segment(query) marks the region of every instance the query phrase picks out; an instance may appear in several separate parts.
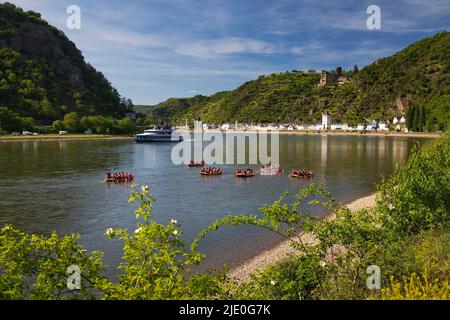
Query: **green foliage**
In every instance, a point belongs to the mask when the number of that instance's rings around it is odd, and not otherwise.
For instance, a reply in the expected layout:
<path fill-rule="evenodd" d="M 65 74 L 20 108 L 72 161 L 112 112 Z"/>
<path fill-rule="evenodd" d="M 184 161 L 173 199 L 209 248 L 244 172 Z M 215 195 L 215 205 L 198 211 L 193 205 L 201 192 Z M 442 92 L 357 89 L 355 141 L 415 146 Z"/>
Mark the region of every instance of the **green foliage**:
<path fill-rule="evenodd" d="M 306 300 L 315 298 L 315 292 L 320 285 L 324 278 L 325 274 L 319 257 L 312 255 L 305 255 L 295 257 L 293 256 L 274 265 L 269 267 L 259 274 L 252 275 L 251 280 L 240 285 L 233 295 L 233 299 L 261 299 L 265 300 L 269 299 L 274 300 Z"/>
<path fill-rule="evenodd" d="M 25 130 L 31 130 L 33 127 L 33 119 L 21 117 L 17 114 L 4 107 L 0 107 L 0 132 L 8 133 L 20 131 Z"/>
<path fill-rule="evenodd" d="M 139 207 L 135 210 L 136 219 L 141 220 L 137 225 L 135 231 L 130 234 L 127 229 L 108 229 L 106 235 L 112 238 L 119 237 L 123 242 L 123 261 L 118 268 L 124 272 L 120 275 L 118 284 L 108 283 L 103 284 L 99 287 L 107 293 L 105 299 L 177 299 L 182 298 L 186 290 L 183 285 L 185 278 L 185 268 L 200 261 L 201 257 L 195 251 L 187 253 L 184 249 L 184 241 L 180 236 L 182 234 L 176 221 L 172 220 L 166 225 L 149 220 L 153 217 L 153 205 L 154 199 L 147 186 L 142 186 L 140 191 L 136 190 L 132 192 L 129 202 L 139 202 Z"/>
<path fill-rule="evenodd" d="M 73 112 L 66 114 L 64 117 L 63 123 L 65 128 L 71 132 L 76 132 L 80 131 L 81 127 L 80 120 L 76 112 Z"/>
<path fill-rule="evenodd" d="M 413 152 L 408 161 L 388 180 L 380 186 L 380 197 L 377 208 L 386 214 L 384 223 L 390 224 L 400 232 L 413 233 L 432 228 L 438 225 L 448 226 L 450 215 L 450 135 L 446 134 L 441 138 L 423 147 L 421 151 Z"/>
<path fill-rule="evenodd" d="M 110 117 L 98 116 L 90 116 L 81 118 L 81 125 L 84 130 L 90 130 L 94 133 L 101 134 L 132 134 L 136 132 L 136 125 L 132 122 L 130 118 L 126 117 L 120 120 L 115 119 Z"/>
<path fill-rule="evenodd" d="M 55 233 L 47 237 L 34 235 L 28 235 L 12 228 L 12 226 L 6 225 L 0 231 L 0 299 L 91 299 L 95 298 L 96 291 L 92 284 L 100 279 L 100 274 L 104 267 L 101 261 L 101 255 L 98 251 L 88 255 L 81 245 L 77 243 L 78 235 L 71 235 L 60 237 Z M 66 285 L 68 276 L 67 268 L 72 265 L 77 265 L 84 275 L 82 279 L 81 290 L 73 291 L 68 290 Z"/>
<path fill-rule="evenodd" d="M 448 300 L 450 297 L 450 287 L 447 281 L 440 281 L 436 279 L 434 281 L 430 281 L 426 272 L 420 276 L 419 276 L 414 273 L 407 277 L 403 277 L 403 282 L 398 282 L 393 279 L 391 279 L 390 287 L 382 289 L 381 298 L 383 300 Z"/>

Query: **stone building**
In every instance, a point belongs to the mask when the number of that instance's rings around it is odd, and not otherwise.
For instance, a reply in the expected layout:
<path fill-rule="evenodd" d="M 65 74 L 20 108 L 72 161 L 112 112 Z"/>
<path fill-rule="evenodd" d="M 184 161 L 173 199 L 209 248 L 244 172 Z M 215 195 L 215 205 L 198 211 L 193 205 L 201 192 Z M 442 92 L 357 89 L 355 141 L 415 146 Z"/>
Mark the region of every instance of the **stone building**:
<path fill-rule="evenodd" d="M 322 70 L 321 75 L 319 86 L 324 86 L 331 83 L 336 83 L 343 84 L 347 82 L 348 81 L 347 77 L 342 75 L 342 69 L 341 67 L 337 67 L 335 71 L 331 72 L 324 70 Z"/>

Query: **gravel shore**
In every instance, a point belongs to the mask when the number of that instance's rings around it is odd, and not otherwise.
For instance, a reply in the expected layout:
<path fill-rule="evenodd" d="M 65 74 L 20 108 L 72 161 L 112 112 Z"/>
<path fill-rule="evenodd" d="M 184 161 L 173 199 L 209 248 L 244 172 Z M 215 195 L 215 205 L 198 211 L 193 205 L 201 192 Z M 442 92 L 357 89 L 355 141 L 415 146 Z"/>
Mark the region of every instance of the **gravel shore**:
<path fill-rule="evenodd" d="M 250 273 L 260 270 L 285 258 L 289 255 L 297 252 L 290 244 L 288 240 L 282 242 L 273 248 L 266 250 L 252 258 L 238 265 L 229 271 L 229 276 L 240 281 L 248 281 Z M 372 206 L 375 205 L 376 193 L 356 200 L 345 205 L 353 211 Z M 310 234 L 304 234 L 301 236 L 303 243 L 310 243 L 314 242 L 314 237 Z M 330 215 L 329 219 L 333 219 L 333 215 Z"/>

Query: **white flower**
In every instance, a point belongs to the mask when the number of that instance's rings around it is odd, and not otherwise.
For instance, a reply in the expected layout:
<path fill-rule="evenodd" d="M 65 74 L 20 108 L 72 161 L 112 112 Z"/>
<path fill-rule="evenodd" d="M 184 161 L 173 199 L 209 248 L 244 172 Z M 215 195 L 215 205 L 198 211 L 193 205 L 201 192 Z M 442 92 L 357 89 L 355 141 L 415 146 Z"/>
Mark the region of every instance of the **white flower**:
<path fill-rule="evenodd" d="M 142 185 L 141 188 L 142 192 L 148 192 L 149 191 L 149 187 L 146 185 Z"/>
<path fill-rule="evenodd" d="M 389 204 L 388 206 L 389 210 L 391 210 L 395 209 L 395 206 L 393 204 Z"/>
<path fill-rule="evenodd" d="M 177 229 L 176 231 L 175 229 L 172 233 L 175 235 L 179 234 L 178 233 Z"/>
<path fill-rule="evenodd" d="M 134 233 L 137 234 L 143 229 L 141 228 L 139 228 L 135 230 Z"/>
<path fill-rule="evenodd" d="M 108 228 L 105 233 L 107 237 L 108 236 L 112 236 L 114 235 L 114 231 L 113 228 Z"/>
<path fill-rule="evenodd" d="M 271 283 L 270 284 L 274 286 L 278 283 L 277 282 L 273 280 L 269 282 Z"/>
<path fill-rule="evenodd" d="M 173 219 L 171 219 L 170 223 L 173 224 L 177 224 L 178 223 L 177 220 Z"/>
<path fill-rule="evenodd" d="M 319 264 L 321 267 L 325 267 L 326 263 L 325 261 L 320 261 Z"/>

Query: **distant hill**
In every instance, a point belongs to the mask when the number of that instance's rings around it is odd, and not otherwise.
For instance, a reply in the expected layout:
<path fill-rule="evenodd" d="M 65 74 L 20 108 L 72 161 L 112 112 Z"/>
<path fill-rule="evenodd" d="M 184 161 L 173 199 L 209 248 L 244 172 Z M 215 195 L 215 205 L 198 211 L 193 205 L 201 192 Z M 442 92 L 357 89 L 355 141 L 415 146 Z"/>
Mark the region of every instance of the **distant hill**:
<path fill-rule="evenodd" d="M 329 112 L 335 120 L 354 124 L 368 118 L 384 120 L 400 115 L 406 115 L 409 109 L 419 105 L 425 109 L 427 124 L 444 128 L 450 126 L 450 32 L 441 32 L 432 37 L 418 41 L 390 57 L 381 59 L 362 69 L 343 73 L 351 80 L 343 85 L 329 84 L 324 87 L 318 87 L 320 75 L 316 73 L 306 73 L 297 71 L 260 76 L 257 80 L 247 82 L 233 91 L 221 92 L 209 97 L 199 96 L 192 98 L 170 99 L 155 106 L 141 107 L 141 111 L 147 112 L 150 118 L 160 122 L 169 121 L 177 123 L 184 123 L 186 116 L 190 119 L 200 116 L 204 122 L 233 122 L 237 119 L 241 122 L 307 122 L 320 121 L 320 116 L 323 111 Z"/>
<path fill-rule="evenodd" d="M 9 3 L 0 4 L 0 107 L 8 109 L 24 117 L 32 117 L 37 120 L 50 122 L 57 119 L 62 119 L 64 115 L 70 112 L 77 112 L 80 116 L 91 115 L 102 115 L 116 117 L 123 117 L 128 110 L 128 103 L 122 100 L 116 89 L 114 89 L 104 75 L 85 62 L 81 53 L 71 41 L 65 36 L 63 32 L 50 25 L 41 18 L 40 14 L 32 11 L 25 12 L 21 9 Z"/>

